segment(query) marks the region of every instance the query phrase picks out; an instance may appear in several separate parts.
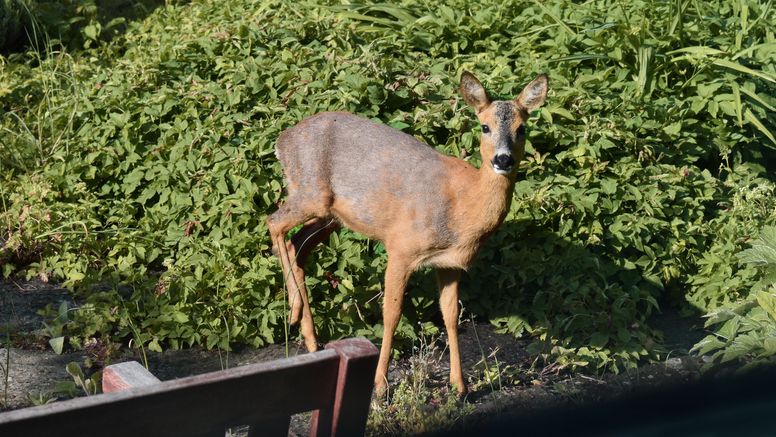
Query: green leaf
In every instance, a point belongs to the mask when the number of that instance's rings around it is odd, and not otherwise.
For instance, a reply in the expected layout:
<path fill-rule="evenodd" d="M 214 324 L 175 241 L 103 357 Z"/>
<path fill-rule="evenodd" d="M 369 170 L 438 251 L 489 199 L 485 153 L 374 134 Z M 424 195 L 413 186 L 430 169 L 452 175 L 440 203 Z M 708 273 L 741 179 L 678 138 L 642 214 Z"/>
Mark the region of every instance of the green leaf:
<path fill-rule="evenodd" d="M 617 191 L 618 182 L 614 179 L 602 179 L 600 183 L 601 185 L 602 191 L 606 194 L 615 194 Z"/>
<path fill-rule="evenodd" d="M 688 46 L 690 47 L 685 47 L 675 50 L 666 52 L 667 55 L 682 54 L 690 54 L 704 57 L 713 56 L 725 55 L 726 52 L 712 47 L 704 46 Z"/>
<path fill-rule="evenodd" d="M 736 71 L 758 77 L 771 82 L 776 83 L 776 76 L 764 71 L 756 70 L 747 67 L 735 62 L 724 59 L 715 59 L 712 63 L 716 65 L 731 69 Z"/>
<path fill-rule="evenodd" d="M 64 300 L 58 306 L 56 323 L 61 324 L 66 324 L 69 320 L 69 306 L 68 301 Z"/>
<path fill-rule="evenodd" d="M 754 114 L 752 111 L 747 108 L 744 113 L 744 117 L 747 121 L 753 125 L 762 133 L 769 139 L 770 139 L 774 146 L 776 146 L 776 138 L 773 133 L 770 132 Z"/>
<path fill-rule="evenodd" d="M 81 367 L 77 362 L 69 362 L 66 366 L 66 370 L 69 375 L 74 379 L 77 384 L 83 383 L 85 376 Z"/>
<path fill-rule="evenodd" d="M 704 323 L 704 327 L 708 328 L 712 326 L 729 320 L 734 317 L 738 316 L 737 313 L 728 308 L 721 308 L 717 310 L 709 313 L 705 316 L 708 320 Z"/>
<path fill-rule="evenodd" d="M 751 243 L 751 247 L 742 251 L 736 255 L 742 263 L 751 264 L 761 266 L 767 266 L 769 265 L 776 266 L 776 226 L 765 226 L 760 231 L 759 237 Z"/>
<path fill-rule="evenodd" d="M 766 312 L 770 317 L 773 322 L 776 322 L 776 295 L 770 293 L 766 291 L 760 291 L 755 294 L 758 303 Z"/>
<path fill-rule="evenodd" d="M 676 137 L 681 131 L 682 127 L 682 123 L 681 122 L 677 122 L 669 125 L 662 129 L 667 134 L 672 137 Z"/>
<path fill-rule="evenodd" d="M 733 82 L 731 85 L 733 92 L 733 98 L 734 96 L 733 102 L 735 107 L 737 120 L 739 126 L 743 125 L 742 115 L 742 111 L 743 111 L 739 87 L 737 83 Z"/>
<path fill-rule="evenodd" d="M 596 332 L 592 334 L 590 341 L 591 346 L 597 348 L 601 348 L 605 347 L 609 340 L 609 334 L 600 332 Z"/>
<path fill-rule="evenodd" d="M 754 100 L 761 105 L 766 109 L 772 112 L 776 112 L 776 108 L 768 103 L 761 97 L 756 93 L 747 89 L 748 88 L 744 87 L 739 90 Z"/>
<path fill-rule="evenodd" d="M 726 344 L 713 335 L 709 335 L 694 345 L 691 351 L 699 355 L 705 355 L 713 351 L 723 348 Z"/>
<path fill-rule="evenodd" d="M 59 336 L 61 337 L 57 337 L 49 339 L 49 344 L 54 352 L 58 355 L 61 355 L 63 351 L 65 337 L 63 336 Z"/>
<path fill-rule="evenodd" d="M 84 27 L 83 31 L 85 36 L 88 38 L 92 40 L 96 40 L 98 36 L 99 32 L 99 30 L 98 25 L 95 24 L 91 24 Z"/>
<path fill-rule="evenodd" d="M 174 313 L 173 311 L 173 318 L 176 322 L 181 323 L 185 323 L 189 321 L 189 317 L 185 314 L 179 311 L 175 311 Z"/>
<path fill-rule="evenodd" d="M 209 334 L 207 337 L 206 348 L 210 350 L 211 349 L 212 349 L 217 345 L 220 340 L 219 336 L 215 334 Z"/>
<path fill-rule="evenodd" d="M 776 337 L 772 336 L 771 336 L 764 338 L 763 344 L 763 348 L 764 348 L 767 355 L 776 355 Z"/>
<path fill-rule="evenodd" d="M 148 343 L 147 348 L 151 351 L 162 353 L 162 348 L 157 337 L 155 337 Z"/>

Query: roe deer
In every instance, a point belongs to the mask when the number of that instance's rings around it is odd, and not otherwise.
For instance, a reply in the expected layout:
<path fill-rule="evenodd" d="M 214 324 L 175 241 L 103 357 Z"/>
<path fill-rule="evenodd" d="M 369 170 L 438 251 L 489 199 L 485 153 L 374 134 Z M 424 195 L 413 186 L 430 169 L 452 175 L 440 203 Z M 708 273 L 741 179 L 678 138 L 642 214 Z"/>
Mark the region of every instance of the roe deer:
<path fill-rule="evenodd" d="M 471 73 L 463 72 L 459 88 L 466 102 L 475 109 L 482 126 L 480 145 L 482 164 L 480 170 L 463 161 L 440 153 L 412 136 L 387 126 L 345 112 L 326 112 L 309 117 L 283 132 L 277 142 L 276 153 L 283 167 L 287 183 L 287 201 L 267 219 L 275 253 L 280 259 L 286 280 L 290 305 L 289 323 L 301 322 L 301 331 L 308 351 L 316 351 L 317 343 L 302 270 L 305 259 L 315 245 L 323 241 L 342 224 L 355 231 L 383 242 L 388 255 L 385 277 L 383 309 L 384 334 L 375 379 L 377 393 L 384 393 L 394 332 L 400 319 L 405 288 L 412 272 L 425 265 L 437 268 L 441 310 L 448 336 L 450 356 L 450 382 L 463 394 L 466 388 L 461 368 L 457 335 L 458 309 L 458 286 L 461 270 L 467 270 L 483 242 L 502 222 L 511 204 L 517 165 L 524 156 L 525 125 L 529 112 L 544 104 L 549 80 L 543 73 L 525 87 L 517 98 L 507 101 L 492 101 L 481 83 Z M 285 240 L 286 232 L 304 222 L 303 226 L 289 241 Z"/>

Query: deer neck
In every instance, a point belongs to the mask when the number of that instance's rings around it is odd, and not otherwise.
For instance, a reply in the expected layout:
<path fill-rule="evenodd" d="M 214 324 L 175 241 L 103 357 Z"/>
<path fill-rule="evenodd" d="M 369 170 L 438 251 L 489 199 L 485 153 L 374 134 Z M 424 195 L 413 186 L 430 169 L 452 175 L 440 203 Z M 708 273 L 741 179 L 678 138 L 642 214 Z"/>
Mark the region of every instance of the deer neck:
<path fill-rule="evenodd" d="M 503 221 L 511 205 L 513 195 L 515 180 L 515 173 L 508 176 L 495 174 L 487 164 L 483 164 L 479 170 L 474 195 L 470 200 L 472 204 L 470 209 L 471 213 L 478 217 L 481 227 L 478 231 L 484 234 L 488 234 L 494 231 Z"/>

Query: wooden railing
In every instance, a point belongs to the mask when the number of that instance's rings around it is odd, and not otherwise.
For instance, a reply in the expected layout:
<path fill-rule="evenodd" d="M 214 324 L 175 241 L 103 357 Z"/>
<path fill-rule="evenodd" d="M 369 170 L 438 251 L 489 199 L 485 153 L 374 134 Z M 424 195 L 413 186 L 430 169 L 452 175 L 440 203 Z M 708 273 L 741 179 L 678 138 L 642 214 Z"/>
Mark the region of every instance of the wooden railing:
<path fill-rule="evenodd" d="M 290 415 L 313 410 L 310 436 L 360 435 L 364 433 L 370 402 L 378 350 L 366 339 L 349 339 L 329 343 L 323 351 L 270 362 L 249 365 L 170 381 L 160 382 L 137 363 L 123 363 L 106 367 L 104 371 L 103 394 L 8 412 L 0 414 L 0 436 L 55 436 L 60 437 L 103 436 L 130 437 L 173 436 L 201 437 L 224 436 L 226 428 L 249 425 L 248 436 L 288 435 Z"/>

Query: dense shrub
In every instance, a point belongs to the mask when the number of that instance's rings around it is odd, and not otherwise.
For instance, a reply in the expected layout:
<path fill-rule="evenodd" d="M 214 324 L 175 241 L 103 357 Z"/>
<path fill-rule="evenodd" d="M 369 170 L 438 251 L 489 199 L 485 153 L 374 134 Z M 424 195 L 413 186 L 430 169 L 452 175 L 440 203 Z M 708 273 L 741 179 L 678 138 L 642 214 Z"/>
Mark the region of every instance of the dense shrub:
<path fill-rule="evenodd" d="M 19 53 L 30 50 L 40 55 L 50 52 L 56 53 L 63 49 L 79 49 L 93 47 L 101 41 L 106 41 L 125 32 L 127 20 L 141 18 L 157 7 L 166 4 L 163 0 L 1 0 L 0 4 L 0 53 Z"/>
<path fill-rule="evenodd" d="M 714 327 L 714 332 L 703 339 L 693 349 L 698 353 L 712 355 L 707 367 L 743 360 L 747 363 L 744 368 L 774 363 L 776 356 L 776 226 L 766 226 L 761 231 L 757 239 L 753 240 L 750 247 L 739 253 L 738 257 L 744 265 L 760 270 L 761 278 L 743 298 L 730 302 L 715 309 L 707 315 L 706 327 Z"/>

